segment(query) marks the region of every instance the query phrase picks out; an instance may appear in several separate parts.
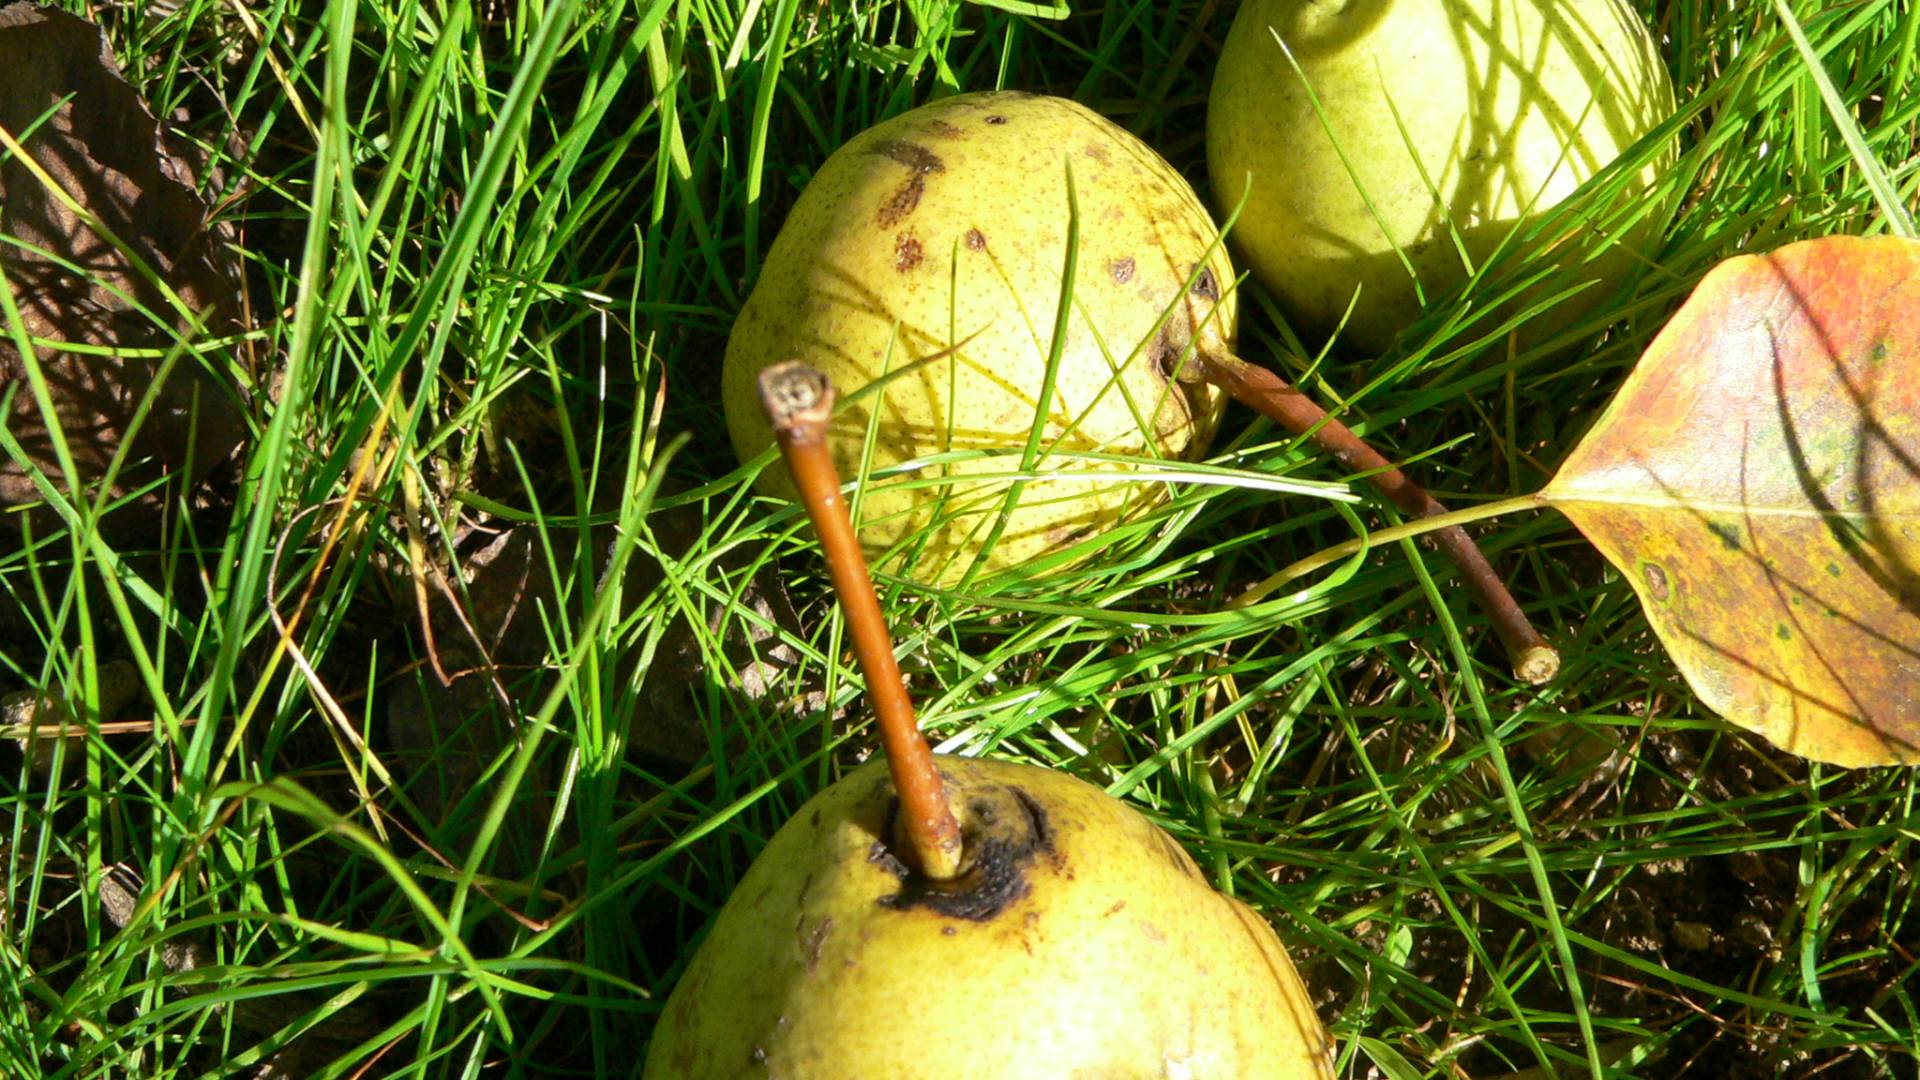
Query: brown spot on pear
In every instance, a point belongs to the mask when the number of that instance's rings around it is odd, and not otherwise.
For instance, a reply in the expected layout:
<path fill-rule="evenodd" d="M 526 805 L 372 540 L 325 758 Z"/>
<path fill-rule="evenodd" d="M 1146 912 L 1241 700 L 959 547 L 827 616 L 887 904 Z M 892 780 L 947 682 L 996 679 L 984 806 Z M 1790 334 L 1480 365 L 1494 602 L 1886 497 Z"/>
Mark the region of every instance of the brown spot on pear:
<path fill-rule="evenodd" d="M 1057 771 L 1008 762 L 940 757 L 951 803 L 967 837 L 968 860 L 955 882 L 917 881 L 896 858 L 870 858 L 876 844 L 888 850 L 893 791 L 880 763 L 868 764 L 824 791 L 772 839 L 722 910 L 658 1020 L 644 1073 L 645 1080 L 712 1080 L 758 1074 L 806 1080 L 885 1076 L 895 1080 L 1027 1080 L 1034 1077 L 1138 1078 L 1179 1076 L 1257 1080 L 1320 1080 L 1331 1075 L 1331 1046 L 1284 949 L 1269 926 L 1246 906 L 1212 890 L 1167 836 L 1138 813 L 1089 784 Z"/>
<path fill-rule="evenodd" d="M 908 272 L 920 265 L 924 257 L 923 248 L 919 239 L 912 232 L 903 232 L 896 237 L 895 250 L 895 270 L 901 272 Z"/>
<path fill-rule="evenodd" d="M 887 198 L 880 206 L 875 216 L 876 224 L 885 229 L 892 228 L 911 215 L 918 207 L 926 188 L 926 179 L 928 175 L 944 171 L 944 163 L 940 157 L 921 145 L 894 138 L 883 143 L 877 148 L 877 152 L 908 168 L 909 175 Z"/>

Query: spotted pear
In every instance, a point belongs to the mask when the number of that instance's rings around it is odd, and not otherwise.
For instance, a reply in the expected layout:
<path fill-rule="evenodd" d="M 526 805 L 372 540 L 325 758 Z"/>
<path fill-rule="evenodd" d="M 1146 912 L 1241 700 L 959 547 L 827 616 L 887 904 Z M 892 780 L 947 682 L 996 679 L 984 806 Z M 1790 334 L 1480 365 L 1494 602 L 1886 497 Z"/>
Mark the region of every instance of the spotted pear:
<path fill-rule="evenodd" d="M 1137 138 L 1073 100 L 1006 90 L 948 97 L 891 118 L 855 136 L 824 161 L 791 210 L 729 337 L 722 377 L 725 416 L 737 452 L 749 460 L 773 442 L 757 403 L 756 377 L 771 364 L 799 358 L 827 375 L 850 399 L 831 429 L 830 443 L 840 473 L 872 477 L 862 496 L 859 532 L 870 556 L 923 582 L 952 584 L 968 574 L 1014 570 L 1136 514 L 1165 498 L 1163 479 L 1134 479 L 1128 460 L 1191 459 L 1205 453 L 1226 400 L 1215 388 L 1172 378 L 1185 349 L 1228 353 L 1237 332 L 1231 270 L 1213 222 L 1189 183 Z M 1071 225 L 1078 227 L 1072 308 L 1056 364 L 1050 365 Z M 791 499 L 792 480 L 777 466 L 761 475 L 764 491 Z M 1027 479 L 1010 514 L 1001 520 L 1016 473 Z M 1079 211 L 1069 201 L 1069 166 Z"/>
<path fill-rule="evenodd" d="M 883 764 L 864 765 L 805 804 L 748 869 L 667 1003 L 648 1059 L 647 1080 L 779 1077 L 785 1080 L 1029 1080 L 1035 1078 L 1291 1080 L 1329 1076 L 1329 1042 L 1281 942 L 1249 907 L 1212 889 L 1185 851 L 1147 818 L 1100 789 L 1060 771 L 1019 763 L 940 756 L 936 759 L 964 838 L 963 870 L 952 881 L 931 881 L 911 868 L 892 838 L 895 790 Z"/>
<path fill-rule="evenodd" d="M 723 413 L 740 458 L 756 459 L 776 438 L 758 404 L 758 377 L 774 365 L 798 360 L 821 372 L 849 397 L 824 437 L 837 473 L 862 478 L 859 534 L 866 555 L 921 583 L 948 588 L 984 574 L 1028 575 L 1062 568 L 1075 543 L 1141 513 L 1165 497 L 1168 473 L 1152 462 L 1203 456 L 1230 395 L 1361 472 L 1405 513 L 1419 518 L 1445 509 L 1347 427 L 1269 369 L 1237 357 L 1236 278 L 1214 222 L 1186 180 L 1141 140 L 1072 100 L 1015 91 L 948 96 L 860 132 L 829 157 L 795 203 L 729 336 L 722 373 Z M 1435 540 L 1465 571 L 1467 588 L 1486 608 L 1519 676 L 1532 683 L 1550 679 L 1559 663 L 1464 531 L 1453 527 Z M 798 493 L 790 470 L 775 466 L 758 475 L 763 492 L 788 499 Z M 1056 326 L 1069 265 L 1073 285 L 1065 328 Z"/>
<path fill-rule="evenodd" d="M 875 592 L 841 497 L 827 436 L 834 390 L 822 373 L 793 362 L 769 368 L 760 378 L 761 403 L 822 543 L 886 751 L 806 802 L 748 868 L 675 987 L 654 1029 L 644 1080 L 1027 1080 L 1031 1078 L 1317 1080 L 1331 1076 L 1329 1041 L 1275 932 L 1250 908 L 1210 887 L 1190 857 L 1171 837 L 1125 803 L 1066 773 L 1030 764 L 933 755 L 918 731 Z"/>

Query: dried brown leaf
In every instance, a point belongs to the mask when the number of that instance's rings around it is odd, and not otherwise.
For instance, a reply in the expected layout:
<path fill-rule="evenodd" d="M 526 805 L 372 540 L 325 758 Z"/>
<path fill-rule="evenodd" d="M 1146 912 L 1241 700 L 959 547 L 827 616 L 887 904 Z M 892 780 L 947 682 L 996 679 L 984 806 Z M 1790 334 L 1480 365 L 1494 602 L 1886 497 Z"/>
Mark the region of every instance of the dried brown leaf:
<path fill-rule="evenodd" d="M 166 351 L 240 329 L 241 306 L 236 258 L 216 240 L 187 159 L 169 150 L 167 135 L 120 72 L 98 27 L 65 12 L 20 1 L 0 8 L 0 125 L 28 159 L 0 150 L 0 267 L 31 337 L 68 345 L 36 344 L 35 354 L 49 384 L 49 397 L 84 484 L 102 479 L 148 393 L 155 399 L 115 486 L 121 491 L 163 472 L 199 478 L 236 448 L 244 432 L 234 390 L 191 355 L 184 353 L 162 382 L 163 357 L 102 354 L 99 349 Z M 0 394 L 15 392 L 4 422 L 37 471 L 62 484 L 52 437 L 11 334 L 0 335 Z M 0 507 L 39 501 L 32 475 L 17 461 L 0 457 Z"/>

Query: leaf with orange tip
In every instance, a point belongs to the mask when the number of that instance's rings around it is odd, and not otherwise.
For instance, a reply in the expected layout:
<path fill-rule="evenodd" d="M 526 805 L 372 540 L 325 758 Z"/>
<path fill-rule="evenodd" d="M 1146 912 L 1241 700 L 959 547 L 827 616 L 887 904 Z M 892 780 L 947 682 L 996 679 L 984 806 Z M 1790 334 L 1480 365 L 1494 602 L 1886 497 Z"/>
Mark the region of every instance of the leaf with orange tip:
<path fill-rule="evenodd" d="M 1723 717 L 1800 756 L 1844 766 L 1920 763 L 1920 242 L 1903 238 L 1835 236 L 1732 259 L 1713 269 L 1650 347 L 1600 420 L 1567 459 L 1542 497 L 1565 513 L 1630 581 L 1657 634 L 1700 699 Z"/>

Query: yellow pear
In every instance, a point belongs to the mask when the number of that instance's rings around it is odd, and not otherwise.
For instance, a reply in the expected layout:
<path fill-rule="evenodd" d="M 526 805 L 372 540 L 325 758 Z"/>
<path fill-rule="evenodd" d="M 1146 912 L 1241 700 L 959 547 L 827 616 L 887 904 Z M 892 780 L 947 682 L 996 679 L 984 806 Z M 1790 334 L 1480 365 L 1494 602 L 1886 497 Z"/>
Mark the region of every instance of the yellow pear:
<path fill-rule="evenodd" d="M 885 754 L 817 795 L 774 835 L 719 914 L 656 1022 L 643 1076 L 647 1080 L 948 1080 L 1235 1078 L 1239 1080 L 1321 1080 L 1330 1075 L 1330 1044 L 1278 939 L 1251 909 L 1210 889 L 1185 851 L 1138 813 L 1089 784 L 1039 766 L 935 756 L 921 736 L 878 599 L 845 506 L 828 441 L 836 391 L 824 374 L 797 361 L 771 366 L 756 379 L 759 400 L 821 543 Z"/>
<path fill-rule="evenodd" d="M 1469 260 L 1477 269 L 1511 233 L 1557 205 L 1675 110 L 1673 88 L 1644 24 L 1625 0 L 1248 0 L 1227 36 L 1210 94 L 1207 156 L 1216 203 L 1225 212 L 1244 205 L 1231 237 L 1257 277 L 1307 333 L 1326 336 L 1359 293 L 1342 339 L 1361 350 L 1379 352 L 1423 311 L 1421 303 L 1466 281 Z M 1529 255 L 1531 269 L 1548 249 L 1563 268 L 1519 304 L 1587 282 L 1596 283 L 1527 329 L 1534 340 L 1565 327 L 1622 280 L 1650 250 L 1659 213 L 1630 228 L 1579 228 L 1571 235 L 1544 237 Z M 1638 201 L 1675 159 L 1671 140 L 1626 185 L 1618 202 L 1594 208 L 1615 211 Z"/>
<path fill-rule="evenodd" d="M 797 358 L 826 374 L 849 401 L 831 428 L 833 455 L 843 477 L 868 476 L 859 504 L 861 540 L 871 557 L 924 582 L 952 584 L 980 559 L 981 574 L 1014 568 L 1137 513 L 1164 497 L 1163 482 L 1133 476 L 1142 460 L 1192 458 L 1204 453 L 1225 403 L 1223 392 L 1172 378 L 1190 345 L 1228 355 L 1234 339 L 1233 272 L 1210 216 L 1188 184 L 1140 140 L 1072 101 L 1014 91 L 950 96 L 862 131 L 828 158 L 794 206 L 729 337 L 722 388 L 728 428 L 742 460 L 761 454 L 773 439 L 756 403 L 755 378 L 768 365 Z M 1078 201 L 1078 260 L 1063 350 L 1049 387 L 1049 358 L 1068 251 L 1070 163 Z M 777 465 L 762 475 L 763 491 L 792 498 L 789 475 Z M 1015 476 L 1028 479 L 1011 514 L 1001 519 Z M 1025 451 L 1038 420 L 1041 438 L 1031 461 Z"/>
<path fill-rule="evenodd" d="M 805 804 L 748 869 L 665 1006 L 646 1062 L 645 1080 L 710 1080 L 778 1077 L 782 1080 L 1166 1080 L 1316 1080 L 1331 1076 L 1331 1045 L 1281 944 L 1266 923 L 1242 903 L 1213 891 L 1180 845 L 1134 810 L 1084 781 L 1035 765 L 936 756 L 965 843 L 961 874 L 933 883 L 910 870 L 894 840 L 895 789 L 882 762 L 864 765 Z"/>

